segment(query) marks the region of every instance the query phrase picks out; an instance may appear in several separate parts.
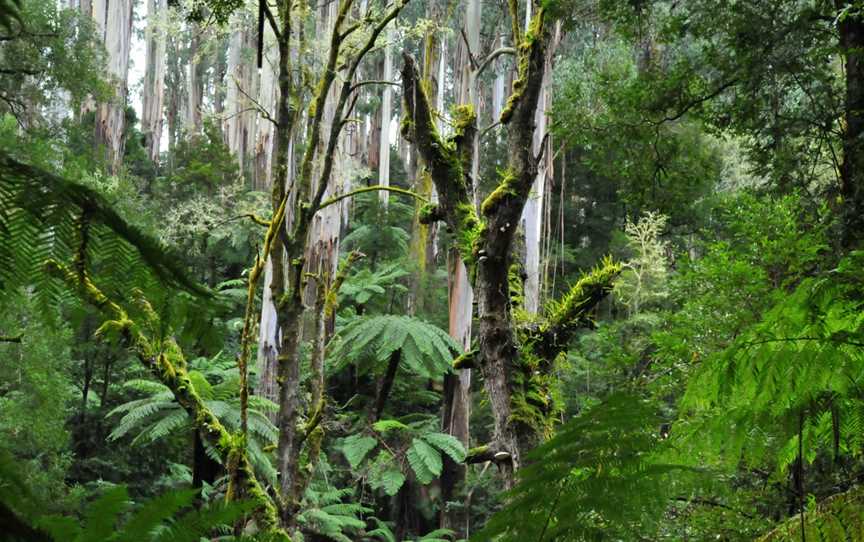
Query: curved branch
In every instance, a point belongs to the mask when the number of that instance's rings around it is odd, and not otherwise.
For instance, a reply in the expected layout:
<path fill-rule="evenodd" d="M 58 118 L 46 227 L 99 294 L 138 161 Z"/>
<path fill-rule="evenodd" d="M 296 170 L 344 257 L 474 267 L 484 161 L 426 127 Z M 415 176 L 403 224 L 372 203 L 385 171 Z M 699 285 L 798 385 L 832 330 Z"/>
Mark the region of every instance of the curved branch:
<path fill-rule="evenodd" d="M 323 209 L 340 201 L 363 193 L 375 191 L 386 191 L 412 197 L 421 202 L 427 202 L 426 198 L 409 190 L 391 186 L 374 185 L 354 190 L 353 191 L 330 198 L 324 201 L 318 206 L 317 210 Z"/>
<path fill-rule="evenodd" d="M 499 56 L 507 54 L 516 56 L 517 52 L 516 49 L 512 47 L 500 47 L 489 54 L 482 62 L 476 71 L 476 76 L 479 77 L 488 65 L 493 61 Z"/>

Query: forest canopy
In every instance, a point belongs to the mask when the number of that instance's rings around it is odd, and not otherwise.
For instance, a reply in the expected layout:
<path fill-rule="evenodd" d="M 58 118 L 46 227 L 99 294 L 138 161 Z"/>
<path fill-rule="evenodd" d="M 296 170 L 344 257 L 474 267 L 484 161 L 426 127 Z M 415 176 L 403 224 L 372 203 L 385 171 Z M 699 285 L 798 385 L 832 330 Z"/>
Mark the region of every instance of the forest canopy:
<path fill-rule="evenodd" d="M 534 0 L 501 2 L 414 0 L 0 0 L 0 541 L 426 541 L 864 541 L 864 73 L 864 3 L 859 0 Z"/>

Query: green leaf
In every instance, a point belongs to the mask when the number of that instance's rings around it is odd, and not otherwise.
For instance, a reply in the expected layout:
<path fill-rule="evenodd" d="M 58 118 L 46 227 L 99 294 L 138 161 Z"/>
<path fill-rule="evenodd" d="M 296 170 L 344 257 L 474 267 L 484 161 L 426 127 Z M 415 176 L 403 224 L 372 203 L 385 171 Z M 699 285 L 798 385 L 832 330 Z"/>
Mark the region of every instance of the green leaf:
<path fill-rule="evenodd" d="M 342 449 L 343 454 L 353 469 L 357 468 L 365 458 L 377 445 L 377 440 L 372 437 L 360 435 L 351 435 L 343 440 Z"/>
<path fill-rule="evenodd" d="M 374 476 L 370 476 L 369 482 L 372 489 L 383 489 L 384 493 L 389 496 L 393 496 L 397 493 L 404 483 L 406 479 L 405 475 L 401 471 L 393 469 L 389 469 L 374 473 Z"/>
<path fill-rule="evenodd" d="M 458 439 L 450 435 L 442 433 L 430 433 L 420 436 L 423 440 L 445 453 L 455 462 L 460 463 L 464 461 L 467 454 L 465 447 Z"/>
<path fill-rule="evenodd" d="M 420 482 L 425 485 L 429 483 L 441 474 L 443 468 L 443 464 L 440 453 L 427 443 L 419 439 L 414 438 L 406 456 L 411 467 Z"/>
<path fill-rule="evenodd" d="M 372 425 L 373 429 L 378 432 L 382 434 L 392 430 L 409 430 L 410 428 L 406 425 L 399 421 L 390 419 L 380 420 Z"/>

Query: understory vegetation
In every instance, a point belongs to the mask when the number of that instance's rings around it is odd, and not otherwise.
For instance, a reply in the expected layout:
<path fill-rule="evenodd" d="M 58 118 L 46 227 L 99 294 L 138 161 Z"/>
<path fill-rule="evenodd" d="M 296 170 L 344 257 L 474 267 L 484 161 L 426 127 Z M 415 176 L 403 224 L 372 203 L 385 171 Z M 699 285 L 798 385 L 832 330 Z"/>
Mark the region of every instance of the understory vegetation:
<path fill-rule="evenodd" d="M 864 3 L 859 0 L 529 0 L 525 1 L 291 0 L 0 0 L 0 541 L 43 541 L 548 542 L 557 541 L 864 541 Z"/>

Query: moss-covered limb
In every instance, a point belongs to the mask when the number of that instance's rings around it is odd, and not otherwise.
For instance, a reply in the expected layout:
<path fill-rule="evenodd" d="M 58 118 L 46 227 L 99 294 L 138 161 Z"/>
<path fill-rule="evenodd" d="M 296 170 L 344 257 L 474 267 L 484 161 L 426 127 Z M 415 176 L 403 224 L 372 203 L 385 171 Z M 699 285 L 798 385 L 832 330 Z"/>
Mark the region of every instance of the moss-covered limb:
<path fill-rule="evenodd" d="M 254 263 L 248 274 L 247 295 L 243 328 L 241 334 L 240 352 L 238 357 L 239 385 L 241 421 L 241 433 L 246 436 L 248 427 L 248 363 L 250 356 L 255 318 L 255 296 L 261 276 L 265 266 L 267 256 L 271 254 L 273 245 L 277 242 L 278 235 L 284 228 L 285 216 L 287 205 L 287 196 L 283 196 L 271 219 L 266 222 L 267 226 L 263 249 L 260 255 L 256 254 Z"/>
<path fill-rule="evenodd" d="M 477 359 L 476 358 L 479 352 L 478 349 L 471 349 L 456 357 L 452 362 L 452 366 L 454 370 L 467 369 L 475 368 Z"/>
<path fill-rule="evenodd" d="M 457 247 L 463 260 L 470 269 L 475 261 L 476 241 L 483 227 L 474 207 L 471 193 L 470 164 L 471 143 L 476 126 L 476 115 L 470 105 L 460 106 L 454 109 L 456 134 L 446 142 L 440 135 L 435 124 L 432 107 L 422 84 L 416 61 L 409 54 L 403 54 L 404 62 L 402 72 L 405 113 L 402 123 L 402 134 L 414 143 L 439 194 L 439 205 L 435 217 L 442 217 L 455 232 Z"/>
<path fill-rule="evenodd" d="M 20 343 L 22 342 L 23 334 L 17 334 L 19 335 L 9 336 L 4 336 L 0 335 L 0 342 L 15 343 Z"/>
<path fill-rule="evenodd" d="M 511 458 L 509 453 L 501 448 L 497 443 L 491 443 L 469 449 L 465 459 L 465 464 L 470 464 L 483 463 L 489 461 L 500 463 L 508 463 Z"/>
<path fill-rule="evenodd" d="M 614 286 L 614 282 L 621 272 L 623 266 L 609 258 L 605 258 L 598 267 L 583 275 L 559 301 L 549 304 L 546 320 L 542 323 L 533 338 L 534 347 L 538 355 L 552 358 L 565 348 L 575 331 L 590 324 L 590 313 L 611 291 Z"/>
<path fill-rule="evenodd" d="M 308 110 L 308 120 L 306 139 L 306 147 L 301 164 L 298 181 L 298 205 L 304 205 L 312 190 L 311 185 L 313 164 L 317 153 L 324 112 L 324 106 L 329 92 L 336 75 L 338 58 L 344 38 L 342 34 L 342 25 L 347 17 L 353 0 L 341 0 L 331 33 L 329 50 L 326 63 L 314 91 Z"/>
<path fill-rule="evenodd" d="M 522 37 L 519 25 L 520 18 L 517 0 L 508 0 L 508 7 L 511 23 L 511 30 L 513 42 L 517 46 L 521 43 Z"/>
<path fill-rule="evenodd" d="M 364 253 L 354 250 L 349 253 L 340 266 L 332 283 L 328 289 L 324 309 L 324 316 L 331 319 L 335 314 L 338 307 L 338 294 L 352 267 L 359 260 L 366 258 Z"/>
<path fill-rule="evenodd" d="M 341 131 L 347 122 L 346 115 L 346 107 L 350 97 L 356 90 L 353 84 L 360 64 L 367 54 L 372 50 L 381 34 L 390 22 L 394 20 L 409 0 L 398 0 L 388 12 L 374 24 L 368 37 L 361 47 L 354 52 L 350 60 L 345 63 L 349 66 L 344 77 L 331 125 L 329 137 L 317 190 L 309 205 L 309 211 L 312 215 L 320 208 L 331 175 L 337 142 Z M 347 34 L 343 33 L 339 39 L 343 41 Z M 340 23 L 337 19 L 337 28 Z"/>
<path fill-rule="evenodd" d="M 187 412 L 200 435 L 216 450 L 224 464 L 236 466 L 237 471 L 232 473 L 239 485 L 235 487 L 235 494 L 242 492 L 243 496 L 254 500 L 257 505 L 253 516 L 261 529 L 281 536 L 275 506 L 256 479 L 244 447 L 237 445 L 244 438 L 232 435 L 205 404 L 195 390 L 186 370 L 186 363 L 180 348 L 173 340 L 153 340 L 145 335 L 139 326 L 128 317 L 128 313 L 119 305 L 108 298 L 101 291 L 85 274 L 81 275 L 62 264 L 52 260 L 45 263 L 49 273 L 65 282 L 71 288 L 77 292 L 84 302 L 97 308 L 108 320 L 100 327 L 101 332 L 115 329 L 133 347 L 138 358 L 160 382 L 170 389 L 179 405 Z"/>
<path fill-rule="evenodd" d="M 300 379 L 298 354 L 299 346 L 300 321 L 305 309 L 302 302 L 304 261 L 302 257 L 313 217 L 320 208 L 330 180 L 340 134 L 345 124 L 346 109 L 359 65 L 367 53 L 372 50 L 379 36 L 405 5 L 405 0 L 398 1 L 381 19 L 375 21 L 368 37 L 361 47 L 352 51 L 346 63 L 349 67 L 343 81 L 333 113 L 317 186 L 313 195 L 311 185 L 312 161 L 317 155 L 322 125 L 322 108 L 336 74 L 336 64 L 343 41 L 348 34 L 341 30 L 351 0 L 343 0 L 339 14 L 334 22 L 327 65 L 316 90 L 316 100 L 310 108 L 309 116 L 314 124 L 307 139 L 307 149 L 298 181 L 297 210 L 294 227 L 284 250 L 289 261 L 289 276 L 287 292 L 280 296 L 277 307 L 282 336 L 278 358 L 279 400 L 277 466 L 280 476 L 280 494 L 285 506 L 281 513 L 286 524 L 292 524 L 302 496 L 298 491 L 303 486 L 300 460 L 302 440 L 297 432 L 297 422 L 300 411 Z"/>
<path fill-rule="evenodd" d="M 546 46 L 546 40 L 542 35 L 547 32 L 544 24 L 545 12 L 544 7 L 539 7 L 529 24 L 527 31 L 517 43 L 517 77 L 513 84 L 513 89 L 500 115 L 501 124 L 507 124 L 516 112 L 522 99 L 531 85 L 542 85 L 543 73 L 543 64 Z M 532 114 L 537 106 L 529 108 Z M 519 36 L 518 31 L 514 35 Z"/>

